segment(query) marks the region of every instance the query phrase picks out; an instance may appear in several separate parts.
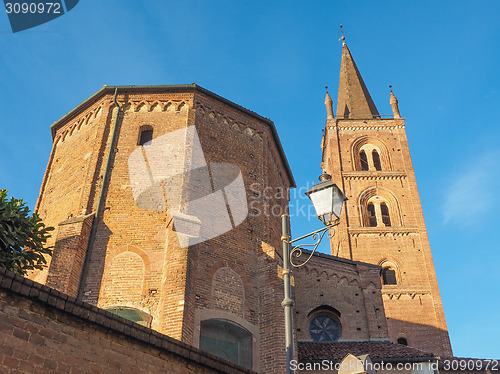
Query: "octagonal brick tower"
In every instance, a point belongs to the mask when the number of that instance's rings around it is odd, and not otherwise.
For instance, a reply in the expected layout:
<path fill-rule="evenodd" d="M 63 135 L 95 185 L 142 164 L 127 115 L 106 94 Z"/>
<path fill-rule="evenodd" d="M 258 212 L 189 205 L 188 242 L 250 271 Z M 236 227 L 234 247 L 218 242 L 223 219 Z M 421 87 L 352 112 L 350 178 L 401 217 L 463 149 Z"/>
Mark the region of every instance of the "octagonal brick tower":
<path fill-rule="evenodd" d="M 338 98 L 335 118 L 331 99 L 328 93 L 326 97 L 327 117 L 322 145 L 323 150 L 322 167 L 344 191 L 348 199 L 338 229 L 331 242 L 331 255 L 382 266 L 384 270 L 382 277 L 382 293 L 389 334 L 391 341 L 410 345 L 438 355 L 451 356 L 452 352 L 439 291 L 405 130 L 405 120 L 400 116 L 396 98 L 391 91 L 392 118 L 384 118 L 379 114 L 347 46 L 343 41 Z"/>
<path fill-rule="evenodd" d="M 87 302 L 141 323 L 169 336 L 219 355 L 248 368 L 265 373 L 284 373 L 284 325 L 282 315 L 283 286 L 278 274 L 279 258 L 275 253 L 280 247 L 280 214 L 269 214 L 271 206 L 284 212 L 288 205 L 288 189 L 295 185 L 273 122 L 198 86 L 193 84 L 173 86 L 106 86 L 52 125 L 53 146 L 36 209 L 46 224 L 57 227 L 51 244 L 56 246 L 51 262 L 45 270 L 33 274 L 31 278 Z M 264 189 L 283 192 L 279 194 L 264 194 Z M 224 336 L 219 336 L 213 331 L 224 331 Z M 245 349 L 235 349 L 239 344 Z"/>

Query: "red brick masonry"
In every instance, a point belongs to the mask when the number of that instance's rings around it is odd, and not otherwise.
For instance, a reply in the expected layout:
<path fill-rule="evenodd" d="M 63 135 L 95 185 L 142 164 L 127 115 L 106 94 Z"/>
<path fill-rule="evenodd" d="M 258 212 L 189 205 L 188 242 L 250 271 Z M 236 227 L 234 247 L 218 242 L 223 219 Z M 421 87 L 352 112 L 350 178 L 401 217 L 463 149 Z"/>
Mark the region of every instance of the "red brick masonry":
<path fill-rule="evenodd" d="M 167 373 L 172 374 L 207 373 L 247 374 L 253 371 L 244 369 L 164 335 L 115 315 L 6 270 L 0 267 L 0 373 L 63 373 L 67 374 L 100 373 Z"/>

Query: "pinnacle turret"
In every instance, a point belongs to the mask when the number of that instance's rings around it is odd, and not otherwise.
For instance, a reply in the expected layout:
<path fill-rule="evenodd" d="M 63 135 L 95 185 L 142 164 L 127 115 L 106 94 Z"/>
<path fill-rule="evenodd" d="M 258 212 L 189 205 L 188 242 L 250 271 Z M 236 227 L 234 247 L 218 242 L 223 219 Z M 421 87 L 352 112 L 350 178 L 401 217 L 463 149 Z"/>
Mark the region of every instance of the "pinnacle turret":
<path fill-rule="evenodd" d="M 392 86 L 389 86 L 391 90 L 390 91 L 390 103 L 392 110 L 394 118 L 401 118 L 401 117 L 398 106 L 398 101 L 392 90 Z"/>
<path fill-rule="evenodd" d="M 326 91 L 325 104 L 327 113 L 327 117 L 328 119 L 332 119 L 334 118 L 333 107 L 333 101 L 328 92 L 328 90 Z M 328 87 L 325 88 L 328 89 Z"/>

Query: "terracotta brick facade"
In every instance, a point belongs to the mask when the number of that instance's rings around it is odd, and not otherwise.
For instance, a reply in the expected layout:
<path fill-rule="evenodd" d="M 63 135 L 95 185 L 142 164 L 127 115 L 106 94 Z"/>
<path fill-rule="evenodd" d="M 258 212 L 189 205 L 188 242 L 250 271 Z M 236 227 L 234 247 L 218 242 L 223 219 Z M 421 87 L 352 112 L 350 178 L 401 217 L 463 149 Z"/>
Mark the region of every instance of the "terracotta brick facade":
<path fill-rule="evenodd" d="M 294 270 L 296 307 L 295 308 L 295 318 L 296 336 L 299 341 L 311 341 L 308 323 L 311 318 L 311 314 L 315 309 L 325 307 L 335 308 L 340 314 L 339 320 L 342 328 L 341 339 L 362 341 L 367 340 L 385 340 L 388 336 L 387 326 L 381 294 L 380 275 L 380 267 L 325 255 L 319 255 L 313 257 L 305 266 Z"/>
<path fill-rule="evenodd" d="M 55 246 L 56 248 L 51 259 L 46 285 L 58 289 L 63 289 L 69 295 L 75 297 L 77 296 L 89 237 L 94 217 L 95 215 L 91 214 L 86 216 L 75 217 L 59 223 L 59 229 Z"/>
<path fill-rule="evenodd" d="M 46 224 L 58 227 L 50 243 L 56 247 L 48 269 L 31 274 L 31 278 L 102 309 L 131 308 L 145 314 L 152 329 L 195 347 L 201 344 L 201 327 L 204 320 L 228 320 L 250 333 L 252 338 L 251 369 L 264 373 L 283 373 L 285 357 L 284 351 L 283 284 L 281 270 L 281 214 L 288 210 L 288 189 L 295 186 L 273 122 L 194 84 L 179 86 L 131 86 L 105 87 L 51 126 L 54 142 L 36 209 Z M 327 308 L 337 314 L 342 331 L 339 340 L 373 342 L 406 340 L 411 346 L 451 357 L 451 348 L 402 118 L 381 119 L 348 50 L 344 44 L 337 115 L 334 119 L 331 97 L 327 94 L 327 118 L 324 138 L 322 167 L 349 197 L 331 244 L 332 255 L 315 255 L 307 266 L 294 270 L 294 292 L 296 303 L 294 314 L 295 337 L 300 341 L 311 341 L 309 322 L 316 311 Z M 189 213 L 190 202 L 220 193 L 223 204 L 197 216 Z M 234 191 L 221 188 L 241 176 L 246 202 L 238 201 Z M 237 173 L 225 175 L 224 186 L 219 185 L 217 164 L 221 167 L 236 167 Z M 397 284 L 381 284 L 381 274 L 385 268 L 392 270 Z M 209 216 L 214 233 L 226 223 L 227 228 L 212 235 L 204 231 L 202 216 Z M 157 144 L 174 134 L 176 141 L 155 149 Z M 157 182 L 158 169 L 168 176 Z M 143 134 L 149 134 L 151 139 L 141 144 Z"/>
<path fill-rule="evenodd" d="M 283 288 L 278 272 L 280 258 L 276 257 L 275 250 L 280 247 L 280 214 L 288 207 L 288 192 L 280 199 L 268 198 L 263 189 L 287 191 L 294 183 L 272 122 L 196 86 L 134 88 L 119 87 L 116 98 L 120 106 L 119 115 L 113 100 L 114 88 L 106 87 L 52 126 L 54 145 L 37 206 L 38 212 L 46 224 L 59 227 L 54 239 L 55 253 L 49 268 L 30 277 L 48 284 L 100 308 L 128 307 L 139 310 L 151 316 L 151 328 L 188 344 L 199 345 L 200 324 L 203 318 L 223 318 L 237 323 L 253 333 L 253 369 L 268 373 L 281 373 L 284 365 L 283 337 L 284 329 L 281 304 Z M 236 165 L 242 173 L 249 208 L 247 218 L 240 224 L 216 237 L 187 247 L 180 242 L 168 206 L 175 202 L 163 200 L 165 207 L 155 210 L 140 208 L 134 198 L 133 183 L 145 175 L 131 175 L 137 172 L 129 165 L 133 151 L 148 149 L 137 144 L 143 128 L 152 129 L 153 140 L 176 131 L 195 128 L 207 164 L 224 163 Z M 181 204 L 200 192 L 192 188 L 198 184 L 195 173 L 186 173 L 170 186 Z M 174 167 L 189 171 L 199 166 L 194 143 L 188 140 L 180 158 L 167 161 Z M 94 215 L 95 235 L 88 235 L 87 224 Z M 212 212 L 218 220 L 225 212 Z M 276 214 L 269 213 L 271 207 L 281 211 Z M 86 252 L 87 256 L 84 266 L 81 255 Z M 100 210 L 96 211 L 100 198 L 102 202 Z M 150 171 L 156 165 L 147 165 Z"/>
<path fill-rule="evenodd" d="M 68 374 L 103 373 L 126 373 L 130 374 L 151 373 L 187 374 L 194 373 L 213 374 L 217 373 L 236 374 L 253 373 L 188 345 L 95 307 L 52 289 L 0 268 L 0 373 L 63 373 Z"/>

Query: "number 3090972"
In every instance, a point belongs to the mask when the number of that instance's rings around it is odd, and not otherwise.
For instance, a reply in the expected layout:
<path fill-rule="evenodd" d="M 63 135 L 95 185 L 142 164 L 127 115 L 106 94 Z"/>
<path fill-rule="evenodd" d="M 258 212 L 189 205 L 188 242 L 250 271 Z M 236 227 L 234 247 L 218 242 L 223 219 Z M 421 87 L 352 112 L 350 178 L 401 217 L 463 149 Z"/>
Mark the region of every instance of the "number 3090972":
<path fill-rule="evenodd" d="M 26 3 L 14 2 L 12 3 L 5 3 L 7 13 L 10 14 L 10 13 L 21 14 L 19 13 L 28 14 L 26 13 L 37 14 L 47 13 L 60 14 L 61 12 L 61 3 Z"/>

